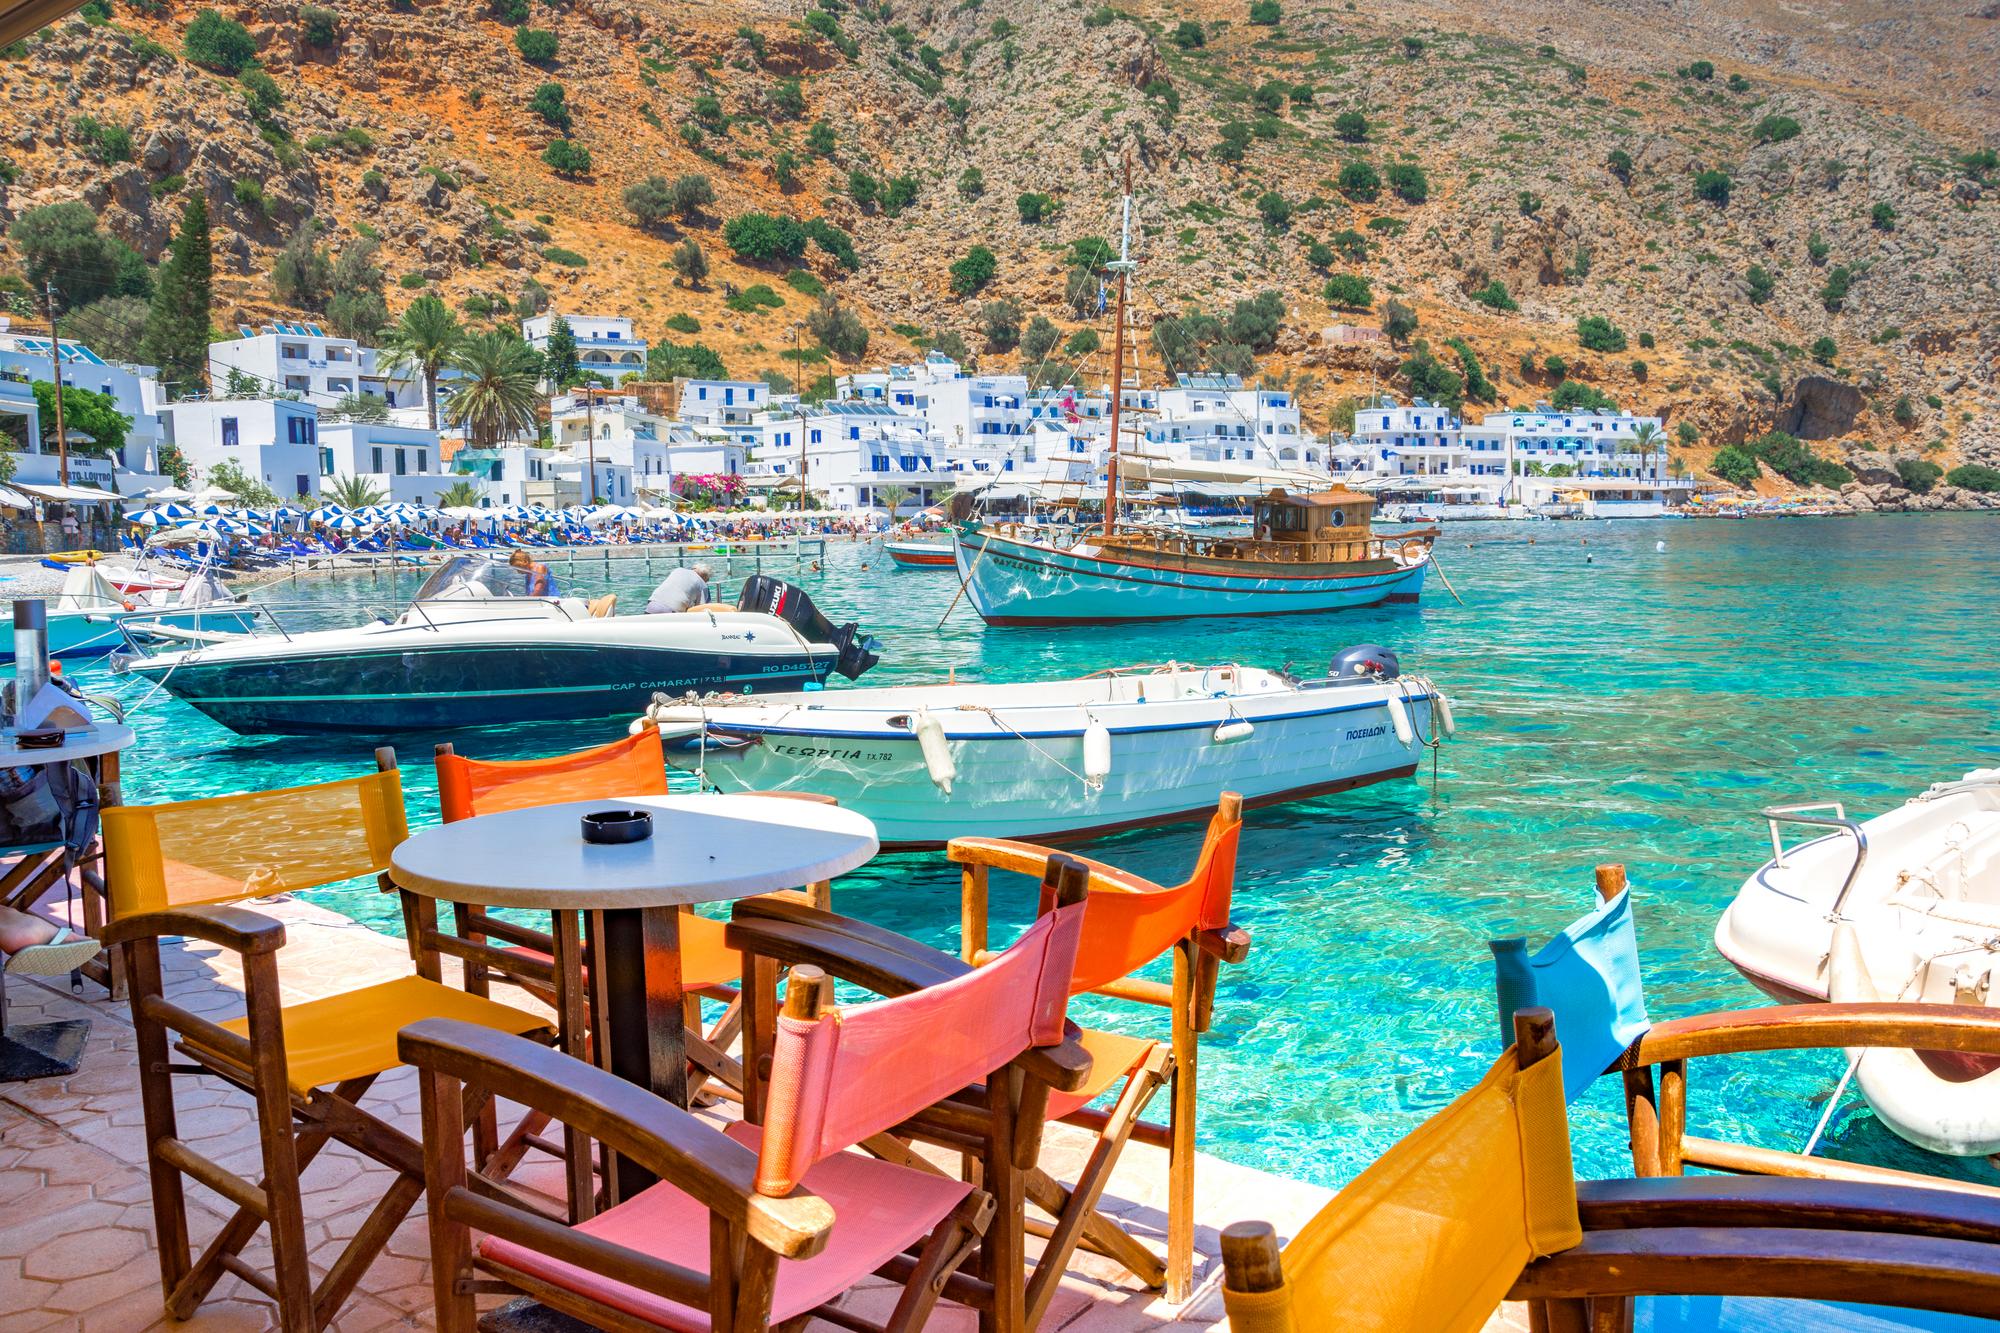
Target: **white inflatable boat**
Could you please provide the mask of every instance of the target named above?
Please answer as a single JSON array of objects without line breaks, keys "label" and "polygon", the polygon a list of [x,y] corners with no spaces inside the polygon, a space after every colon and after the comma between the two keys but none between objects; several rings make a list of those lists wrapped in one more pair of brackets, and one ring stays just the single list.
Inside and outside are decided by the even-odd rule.
[{"label": "white inflatable boat", "polygon": [[[1837,802],[1766,810],[1775,856],[1747,880],[1715,929],[1716,947],[1753,984],[1783,1002],[1893,1000],[1986,1006],[2000,1002],[1994,974],[2000,970],[2000,769],[1982,769],[1931,788],[1900,807],[1867,821],[1852,820]],[[1904,1139],[1933,1151],[1966,1156],[2000,1153],[2000,1069],[1988,1058],[1950,1053],[1874,1049],[1861,1057],[1854,1078],[1882,1122]],[[1787,822],[1832,830],[1820,837],[1787,849],[1779,831]]]}]

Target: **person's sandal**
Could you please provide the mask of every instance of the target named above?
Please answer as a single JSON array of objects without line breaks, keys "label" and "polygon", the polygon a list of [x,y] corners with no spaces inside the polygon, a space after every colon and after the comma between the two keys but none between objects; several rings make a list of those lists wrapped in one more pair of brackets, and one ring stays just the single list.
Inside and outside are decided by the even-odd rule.
[{"label": "person's sandal", "polygon": [[4,966],[9,974],[44,977],[65,976],[96,956],[102,947],[96,940],[74,935],[68,926],[58,928],[56,935],[50,941],[26,947],[7,957]]}]

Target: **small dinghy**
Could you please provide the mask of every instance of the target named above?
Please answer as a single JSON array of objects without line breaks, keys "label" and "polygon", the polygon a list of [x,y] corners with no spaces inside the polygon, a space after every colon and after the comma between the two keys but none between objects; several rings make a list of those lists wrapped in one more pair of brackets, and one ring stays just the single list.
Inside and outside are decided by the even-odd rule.
[{"label": "small dinghy", "polygon": [[885,549],[897,566],[913,568],[951,568],[954,564],[953,547],[947,542],[931,542],[911,540],[898,540],[884,542]]},{"label": "small dinghy", "polygon": [[[1775,856],[1747,880],[1715,929],[1716,947],[1752,983],[1779,1000],[1906,1001],[1985,1006],[1995,1004],[2000,957],[2000,769],[1983,769],[1935,786],[1898,808],[1866,821],[1851,820],[1837,802],[1766,810]],[[1972,1156],[2000,1153],[2000,1061],[1952,1052],[1875,1049],[1859,1061],[1854,1078],[1882,1123],[1911,1143],[1941,1153]],[[1827,835],[1787,849],[1778,830],[1787,822],[1828,829]]]},{"label": "small dinghy", "polygon": [[1128,667],[1068,680],[1001,685],[957,682],[700,700],[659,697],[635,725],[658,724],[668,745],[669,762],[723,791],[795,789],[829,795],[874,821],[884,847],[929,848],[964,834],[1059,841],[1206,816],[1221,790],[1241,791],[1253,806],[1296,800],[1412,775],[1424,753],[1454,730],[1449,704],[1425,676],[1401,674],[1394,653],[1372,645],[1344,651],[1324,678],[1306,679],[1239,664]]}]

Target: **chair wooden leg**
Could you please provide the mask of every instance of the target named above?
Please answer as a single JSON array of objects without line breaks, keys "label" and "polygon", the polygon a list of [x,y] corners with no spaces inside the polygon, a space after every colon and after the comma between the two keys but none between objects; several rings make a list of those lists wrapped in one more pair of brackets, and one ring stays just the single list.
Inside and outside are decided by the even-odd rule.
[{"label": "chair wooden leg", "polygon": [[890,1318],[883,1324],[883,1333],[911,1333],[924,1327],[942,1291],[944,1280],[968,1258],[991,1222],[995,1206],[991,1196],[975,1190],[933,1232],[904,1281],[904,1289]]},{"label": "chair wooden leg", "polygon": [[1173,1024],[1172,1048],[1167,1265],[1163,1296],[1171,1304],[1183,1304],[1192,1293],[1193,1219],[1193,1175],[1196,1157],[1197,1064],[1198,1043],[1193,1008],[1198,1002],[1191,979],[1200,961],[1192,944],[1185,941],[1178,946],[1174,974],[1175,1020]]},{"label": "chair wooden leg", "polygon": [[980,1311],[980,1333],[1024,1333],[1028,1326],[1025,1319],[1025,1173],[1014,1164],[1017,1111],[1021,1098],[1021,1072],[1011,1068],[987,1080],[987,1099],[994,1130],[985,1159],[991,1166],[982,1185],[994,1198],[994,1214],[981,1246],[981,1272],[993,1289],[992,1309]]},{"label": "chair wooden leg", "polygon": [[[140,1001],[160,997],[162,990],[158,940],[146,938],[135,941],[127,951],[144,1123],[149,1144],[178,1137],[172,1078],[168,1071],[169,1045],[166,1027],[148,1014]],[[192,1263],[184,1189],[178,1169],[154,1158],[148,1164],[163,1292],[171,1296],[184,1282]]]},{"label": "chair wooden leg", "polygon": [[[1094,1218],[1100,1217],[1095,1208],[1139,1116],[1160,1085],[1160,1060],[1129,1077],[1104,1132],[1099,1137],[1075,1184],[1066,1191],[1054,1225],[1027,1288],[1025,1312],[1027,1327],[1037,1328],[1081,1239]],[[1150,1252],[1127,1236],[1133,1248],[1139,1248],[1149,1261],[1144,1270],[1133,1270],[1150,1286],[1160,1285],[1160,1276],[1170,1277],[1171,1267],[1163,1275]]]},{"label": "chair wooden leg", "polygon": [[446,1218],[443,1202],[452,1190],[466,1187],[466,1172],[462,1148],[465,1132],[460,1088],[456,1080],[435,1072],[419,1071],[420,1101],[425,1143],[432,1148],[425,1153],[426,1185],[430,1202],[428,1218],[436,1327],[439,1333],[474,1333],[477,1317],[472,1295],[460,1288],[461,1279],[469,1275],[471,1263],[471,1239],[468,1227]]},{"label": "chair wooden leg", "polygon": [[279,979],[275,954],[265,953],[244,956],[244,984],[247,1001],[247,1034],[254,1063],[250,1071],[256,1102],[256,1116],[263,1145],[266,1218],[272,1252],[272,1272],[281,1326],[288,1333],[316,1333],[296,1146],[281,1015],[277,1002]]},{"label": "chair wooden leg", "polygon": [[425,1181],[406,1174],[399,1174],[340,1254],[315,1293],[314,1304],[315,1327],[324,1328],[331,1324],[371,1264],[424,1193]]},{"label": "chair wooden leg", "polygon": [[766,1078],[762,1065],[774,1046],[776,1017],[777,963],[771,959],[746,954],[741,999],[743,1010],[743,1076],[744,1120],[758,1125],[763,1122]]}]

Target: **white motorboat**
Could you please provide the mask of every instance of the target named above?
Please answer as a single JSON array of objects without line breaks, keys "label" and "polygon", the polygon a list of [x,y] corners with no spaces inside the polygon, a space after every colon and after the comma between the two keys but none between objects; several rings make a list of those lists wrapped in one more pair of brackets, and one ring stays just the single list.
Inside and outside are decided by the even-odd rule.
[{"label": "white motorboat", "polygon": [[114,669],[142,674],[228,728],[243,734],[386,733],[541,720],[588,719],[628,714],[659,691],[789,689],[839,673],[854,678],[876,662],[871,643],[852,624],[834,628],[801,590],[765,575],[751,576],[735,608],[711,605],[671,614],[615,615],[615,597],[529,596],[525,572],[488,557],[460,556],[434,571],[402,615],[353,628],[291,633],[270,616],[250,635],[194,635],[128,621],[123,627],[130,649],[114,659]]},{"label": "white motorboat", "polygon": [[[1772,836],[1774,857],[1747,880],[1715,928],[1716,947],[1746,978],[1770,995],[1785,1002],[1893,1000],[1986,1006],[2000,1002],[1994,974],[2000,970],[2000,769],[1983,769],[1935,786],[1895,809],[1868,820],[1851,819],[1838,802],[1765,810]],[[1862,1056],[1855,1078],[1882,1123],[1909,1141],[1936,1151],[1964,1155],[2000,1153],[2000,1061],[1960,1053],[1877,1049]],[[1796,846],[1784,847],[1779,829],[1788,822],[1832,831]]]},{"label": "white motorboat", "polygon": [[46,603],[49,655],[60,658],[103,657],[126,645],[121,625],[134,618],[188,632],[243,632],[256,615],[239,604],[209,569],[197,571],[172,588],[120,590],[107,578],[102,567],[90,562],[70,564],[60,591]]},{"label": "white motorboat", "polygon": [[1000,685],[958,682],[696,701],[659,698],[636,726],[652,720],[668,742],[669,762],[722,791],[796,789],[829,795],[874,820],[885,847],[935,847],[961,834],[1059,840],[1206,816],[1223,790],[1240,791],[1253,806],[1296,800],[1412,775],[1423,755],[1454,729],[1449,704],[1425,676],[1400,674],[1394,653],[1368,645],[1342,653],[1327,677],[1306,680],[1240,665],[1131,667],[1068,680]]}]

